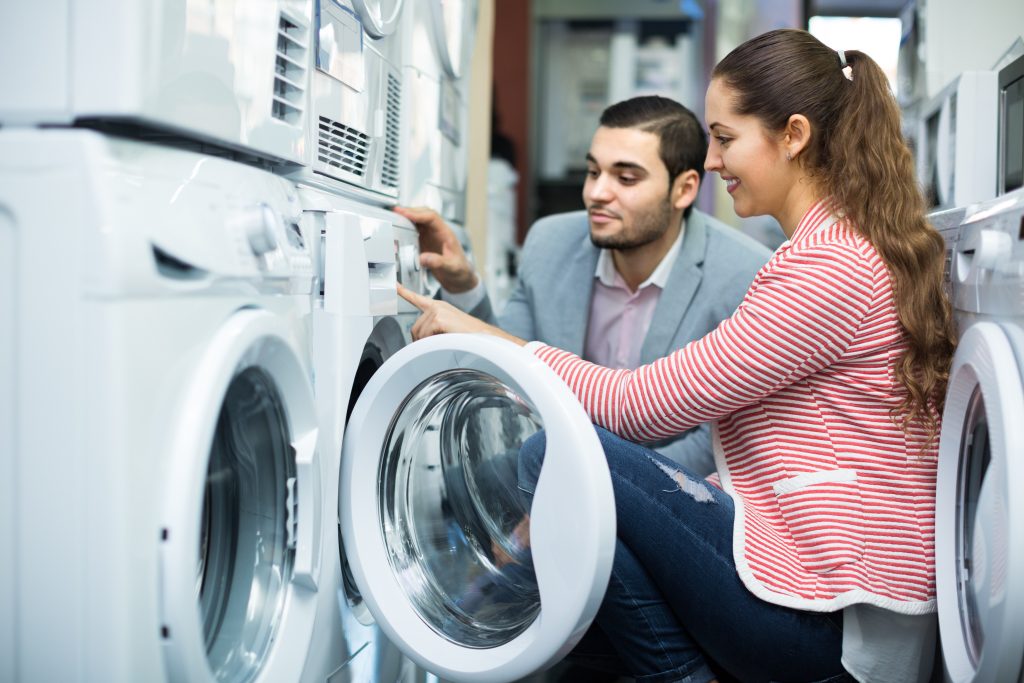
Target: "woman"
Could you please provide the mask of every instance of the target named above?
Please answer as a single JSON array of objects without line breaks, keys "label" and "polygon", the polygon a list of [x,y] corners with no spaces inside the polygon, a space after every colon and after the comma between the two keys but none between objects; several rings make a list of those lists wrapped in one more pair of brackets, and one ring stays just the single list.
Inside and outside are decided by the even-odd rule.
[{"label": "woman", "polygon": [[[562,351],[533,342],[527,346],[567,381],[597,425],[612,474],[618,518],[618,541],[609,590],[581,652],[600,642],[618,666],[641,681],[708,681],[717,669],[745,681],[914,681],[929,674],[934,633],[934,490],[939,419],[954,342],[950,310],[941,285],[944,243],[926,221],[909,151],[901,135],[899,111],[880,67],[860,51],[835,52],[802,30],[778,30],[756,37],[734,50],[714,69],[705,107],[711,138],[705,167],[722,175],[739,216],[771,214],[789,237],[760,272],[737,311],[710,334],[664,359],[632,372],[600,368]],[[722,489],[695,479],[634,441],[659,440],[706,421],[714,422],[715,459]],[[413,334],[464,331],[502,333],[437,302],[414,299],[425,310]],[[528,441],[528,458],[543,449]]]}]

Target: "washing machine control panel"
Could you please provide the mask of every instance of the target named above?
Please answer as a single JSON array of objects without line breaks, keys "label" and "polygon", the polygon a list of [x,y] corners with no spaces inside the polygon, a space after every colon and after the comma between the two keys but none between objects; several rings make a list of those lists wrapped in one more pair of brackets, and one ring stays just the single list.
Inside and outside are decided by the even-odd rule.
[{"label": "washing machine control panel", "polygon": [[1023,315],[1024,295],[1024,190],[1017,190],[990,201],[971,206],[959,230],[950,258],[950,266],[954,308],[959,311],[987,315],[998,315],[1019,318]]},{"label": "washing machine control panel", "polygon": [[271,197],[280,201],[261,202],[238,209],[234,222],[236,238],[246,253],[246,260],[255,265],[257,271],[265,278],[280,279],[288,282],[287,291],[292,294],[309,293],[313,290],[314,268],[312,253],[301,222],[301,213],[295,191],[289,186],[282,197]]}]

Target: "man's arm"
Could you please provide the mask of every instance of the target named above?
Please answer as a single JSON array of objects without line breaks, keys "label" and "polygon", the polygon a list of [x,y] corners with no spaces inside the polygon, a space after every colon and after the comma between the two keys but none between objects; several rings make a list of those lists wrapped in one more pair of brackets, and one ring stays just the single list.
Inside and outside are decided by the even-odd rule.
[{"label": "man's arm", "polygon": [[421,265],[430,270],[442,288],[441,299],[477,318],[498,326],[517,337],[529,340],[535,338],[535,325],[529,289],[527,283],[531,240],[524,246],[522,264],[516,284],[500,317],[495,316],[492,305],[481,280],[470,263],[455,233],[435,211],[424,208],[395,207],[395,212],[409,219],[419,231]]}]

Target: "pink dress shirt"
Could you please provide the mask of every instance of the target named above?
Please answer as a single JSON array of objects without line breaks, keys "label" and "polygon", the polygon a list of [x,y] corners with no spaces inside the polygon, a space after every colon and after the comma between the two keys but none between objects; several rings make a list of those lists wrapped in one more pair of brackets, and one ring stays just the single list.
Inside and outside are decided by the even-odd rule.
[{"label": "pink dress shirt", "polygon": [[584,347],[584,358],[601,366],[618,369],[635,369],[640,365],[641,349],[662,292],[680,251],[686,225],[652,274],[632,292],[615,268],[610,250],[602,249],[597,264]]}]

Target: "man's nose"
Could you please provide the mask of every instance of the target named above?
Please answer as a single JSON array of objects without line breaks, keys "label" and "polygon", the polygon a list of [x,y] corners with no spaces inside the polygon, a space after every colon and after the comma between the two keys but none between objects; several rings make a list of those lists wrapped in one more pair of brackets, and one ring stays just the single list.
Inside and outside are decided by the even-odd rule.
[{"label": "man's nose", "polygon": [[611,184],[606,175],[602,174],[594,178],[589,179],[587,183],[586,192],[587,197],[594,201],[600,201],[604,202],[610,200],[612,195],[611,190]]}]

